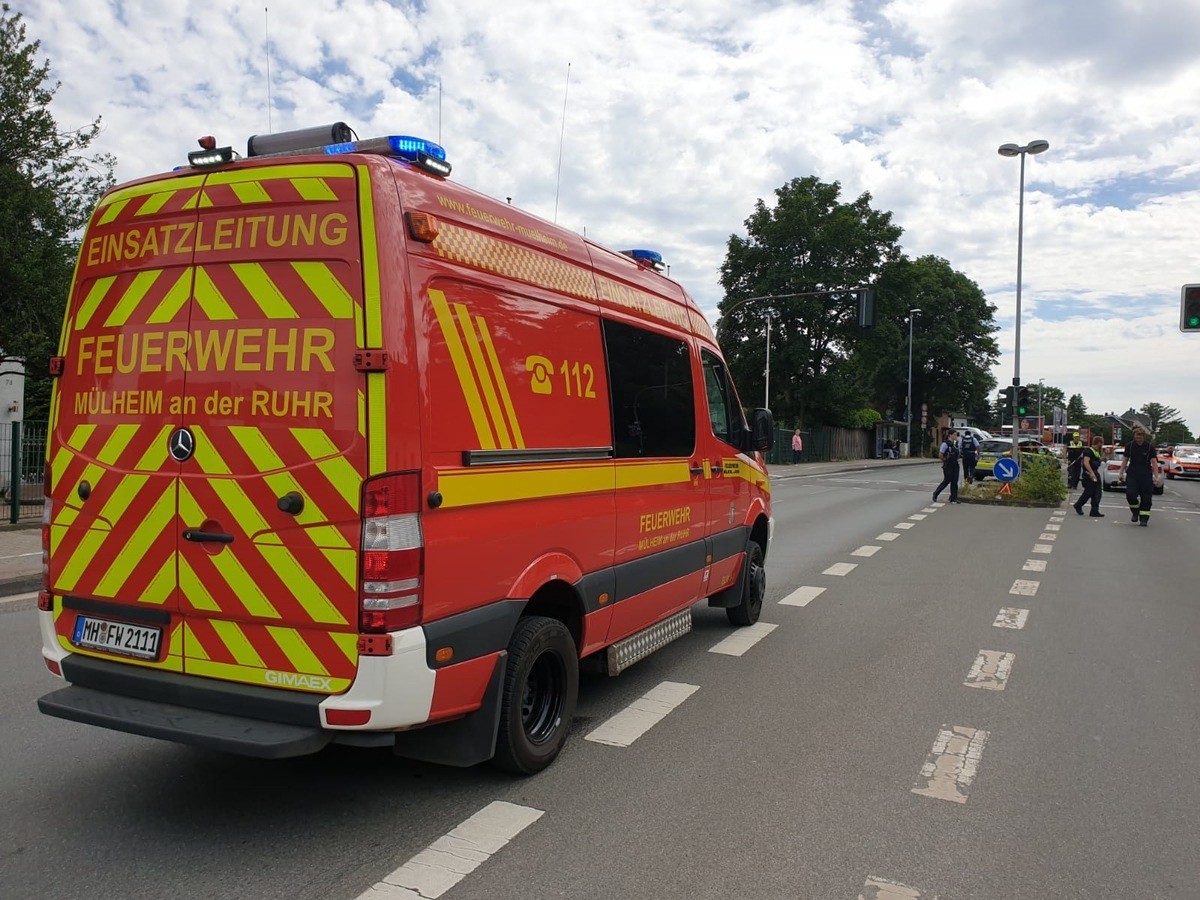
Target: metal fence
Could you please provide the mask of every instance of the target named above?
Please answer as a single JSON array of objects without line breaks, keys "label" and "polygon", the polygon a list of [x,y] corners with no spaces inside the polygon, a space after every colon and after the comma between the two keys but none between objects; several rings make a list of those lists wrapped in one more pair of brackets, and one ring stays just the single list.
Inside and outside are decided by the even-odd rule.
[{"label": "metal fence", "polygon": [[6,427],[0,426],[0,510],[4,514],[0,521],[16,523],[23,519],[38,519],[42,515],[44,466],[47,427],[45,423],[13,422]]},{"label": "metal fence", "polygon": [[[803,446],[799,462],[822,462],[837,459],[862,459],[871,457],[872,432],[864,430],[822,426],[801,431]],[[793,431],[776,427],[775,447],[766,455],[768,464],[789,464],[793,462],[792,443]]]}]

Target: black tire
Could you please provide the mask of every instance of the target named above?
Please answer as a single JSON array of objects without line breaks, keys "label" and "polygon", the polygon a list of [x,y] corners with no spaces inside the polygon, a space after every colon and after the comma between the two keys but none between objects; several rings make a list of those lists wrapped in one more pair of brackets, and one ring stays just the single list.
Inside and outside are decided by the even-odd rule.
[{"label": "black tire", "polygon": [[572,635],[560,621],[546,617],[532,616],[520,620],[509,643],[495,756],[492,761],[497,767],[516,774],[531,775],[547,767],[558,755],[565,741],[576,707],[579,677],[578,655]]},{"label": "black tire", "polygon": [[1166,476],[1168,480],[1174,480],[1176,475],[1172,474],[1167,474],[1167,476]]},{"label": "black tire", "polygon": [[745,565],[747,569],[743,583],[742,597],[737,605],[726,609],[728,619],[734,626],[748,626],[756,623],[760,616],[766,591],[764,556],[761,546],[752,540],[748,546]]}]

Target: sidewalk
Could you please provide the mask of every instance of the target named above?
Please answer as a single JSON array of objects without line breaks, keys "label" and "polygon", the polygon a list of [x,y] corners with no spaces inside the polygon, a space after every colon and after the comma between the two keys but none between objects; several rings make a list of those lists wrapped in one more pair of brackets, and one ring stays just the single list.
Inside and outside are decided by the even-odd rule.
[{"label": "sidewalk", "polygon": [[[41,550],[40,525],[35,522],[13,526],[0,526],[0,600],[8,596],[37,591],[41,586]],[[837,473],[933,464],[937,460],[917,458],[897,460],[877,459],[847,460],[789,465],[783,464],[770,467],[769,474],[772,481]]]}]

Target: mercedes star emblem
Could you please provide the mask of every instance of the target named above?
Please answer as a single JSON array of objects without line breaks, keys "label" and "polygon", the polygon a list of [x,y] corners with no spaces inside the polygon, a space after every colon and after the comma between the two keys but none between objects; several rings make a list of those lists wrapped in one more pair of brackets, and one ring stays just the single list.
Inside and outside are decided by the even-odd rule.
[{"label": "mercedes star emblem", "polygon": [[168,443],[169,453],[174,460],[181,463],[191,458],[195,450],[195,437],[188,428],[180,428],[172,433]]}]

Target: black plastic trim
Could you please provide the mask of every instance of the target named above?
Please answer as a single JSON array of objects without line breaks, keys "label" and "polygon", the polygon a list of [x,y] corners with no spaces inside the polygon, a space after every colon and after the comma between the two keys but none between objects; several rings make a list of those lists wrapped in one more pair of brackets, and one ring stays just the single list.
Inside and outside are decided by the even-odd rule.
[{"label": "black plastic trim", "polygon": [[621,564],[615,568],[615,592],[614,599],[618,602],[640,594],[674,580],[705,569],[707,554],[707,541],[700,540],[675,548],[658,552],[651,556]]},{"label": "black plastic trim", "polygon": [[462,453],[463,465],[470,466],[503,465],[526,463],[539,463],[612,459],[613,455],[613,447],[593,447],[589,448],[500,449],[496,450],[467,450]]},{"label": "black plastic trim", "polygon": [[[442,668],[503,650],[507,647],[527,600],[503,600],[423,625],[426,645],[427,663],[430,669]],[[454,650],[452,658],[446,663],[435,662],[436,649],[450,645]]]},{"label": "black plastic trim", "polygon": [[[616,571],[612,566],[602,570],[584,575],[575,586],[582,598],[584,609],[584,616],[593,613],[616,601]],[[600,597],[605,594],[609,595],[606,603],[601,604]]]},{"label": "black plastic trim", "polygon": [[199,676],[160,671],[73,654],[63,659],[62,668],[65,680],[77,686],[128,698],[175,705],[184,708],[269,722],[307,727],[321,727],[319,705],[327,696],[220,681]]},{"label": "black plastic trim", "polygon": [[159,625],[169,625],[171,621],[170,612],[164,609],[139,605],[122,604],[63,595],[62,600],[63,608],[94,615]]},{"label": "black plastic trim", "polygon": [[712,559],[714,563],[737,555],[745,552],[750,538],[750,528],[743,525],[724,531],[713,536],[709,539]]}]

